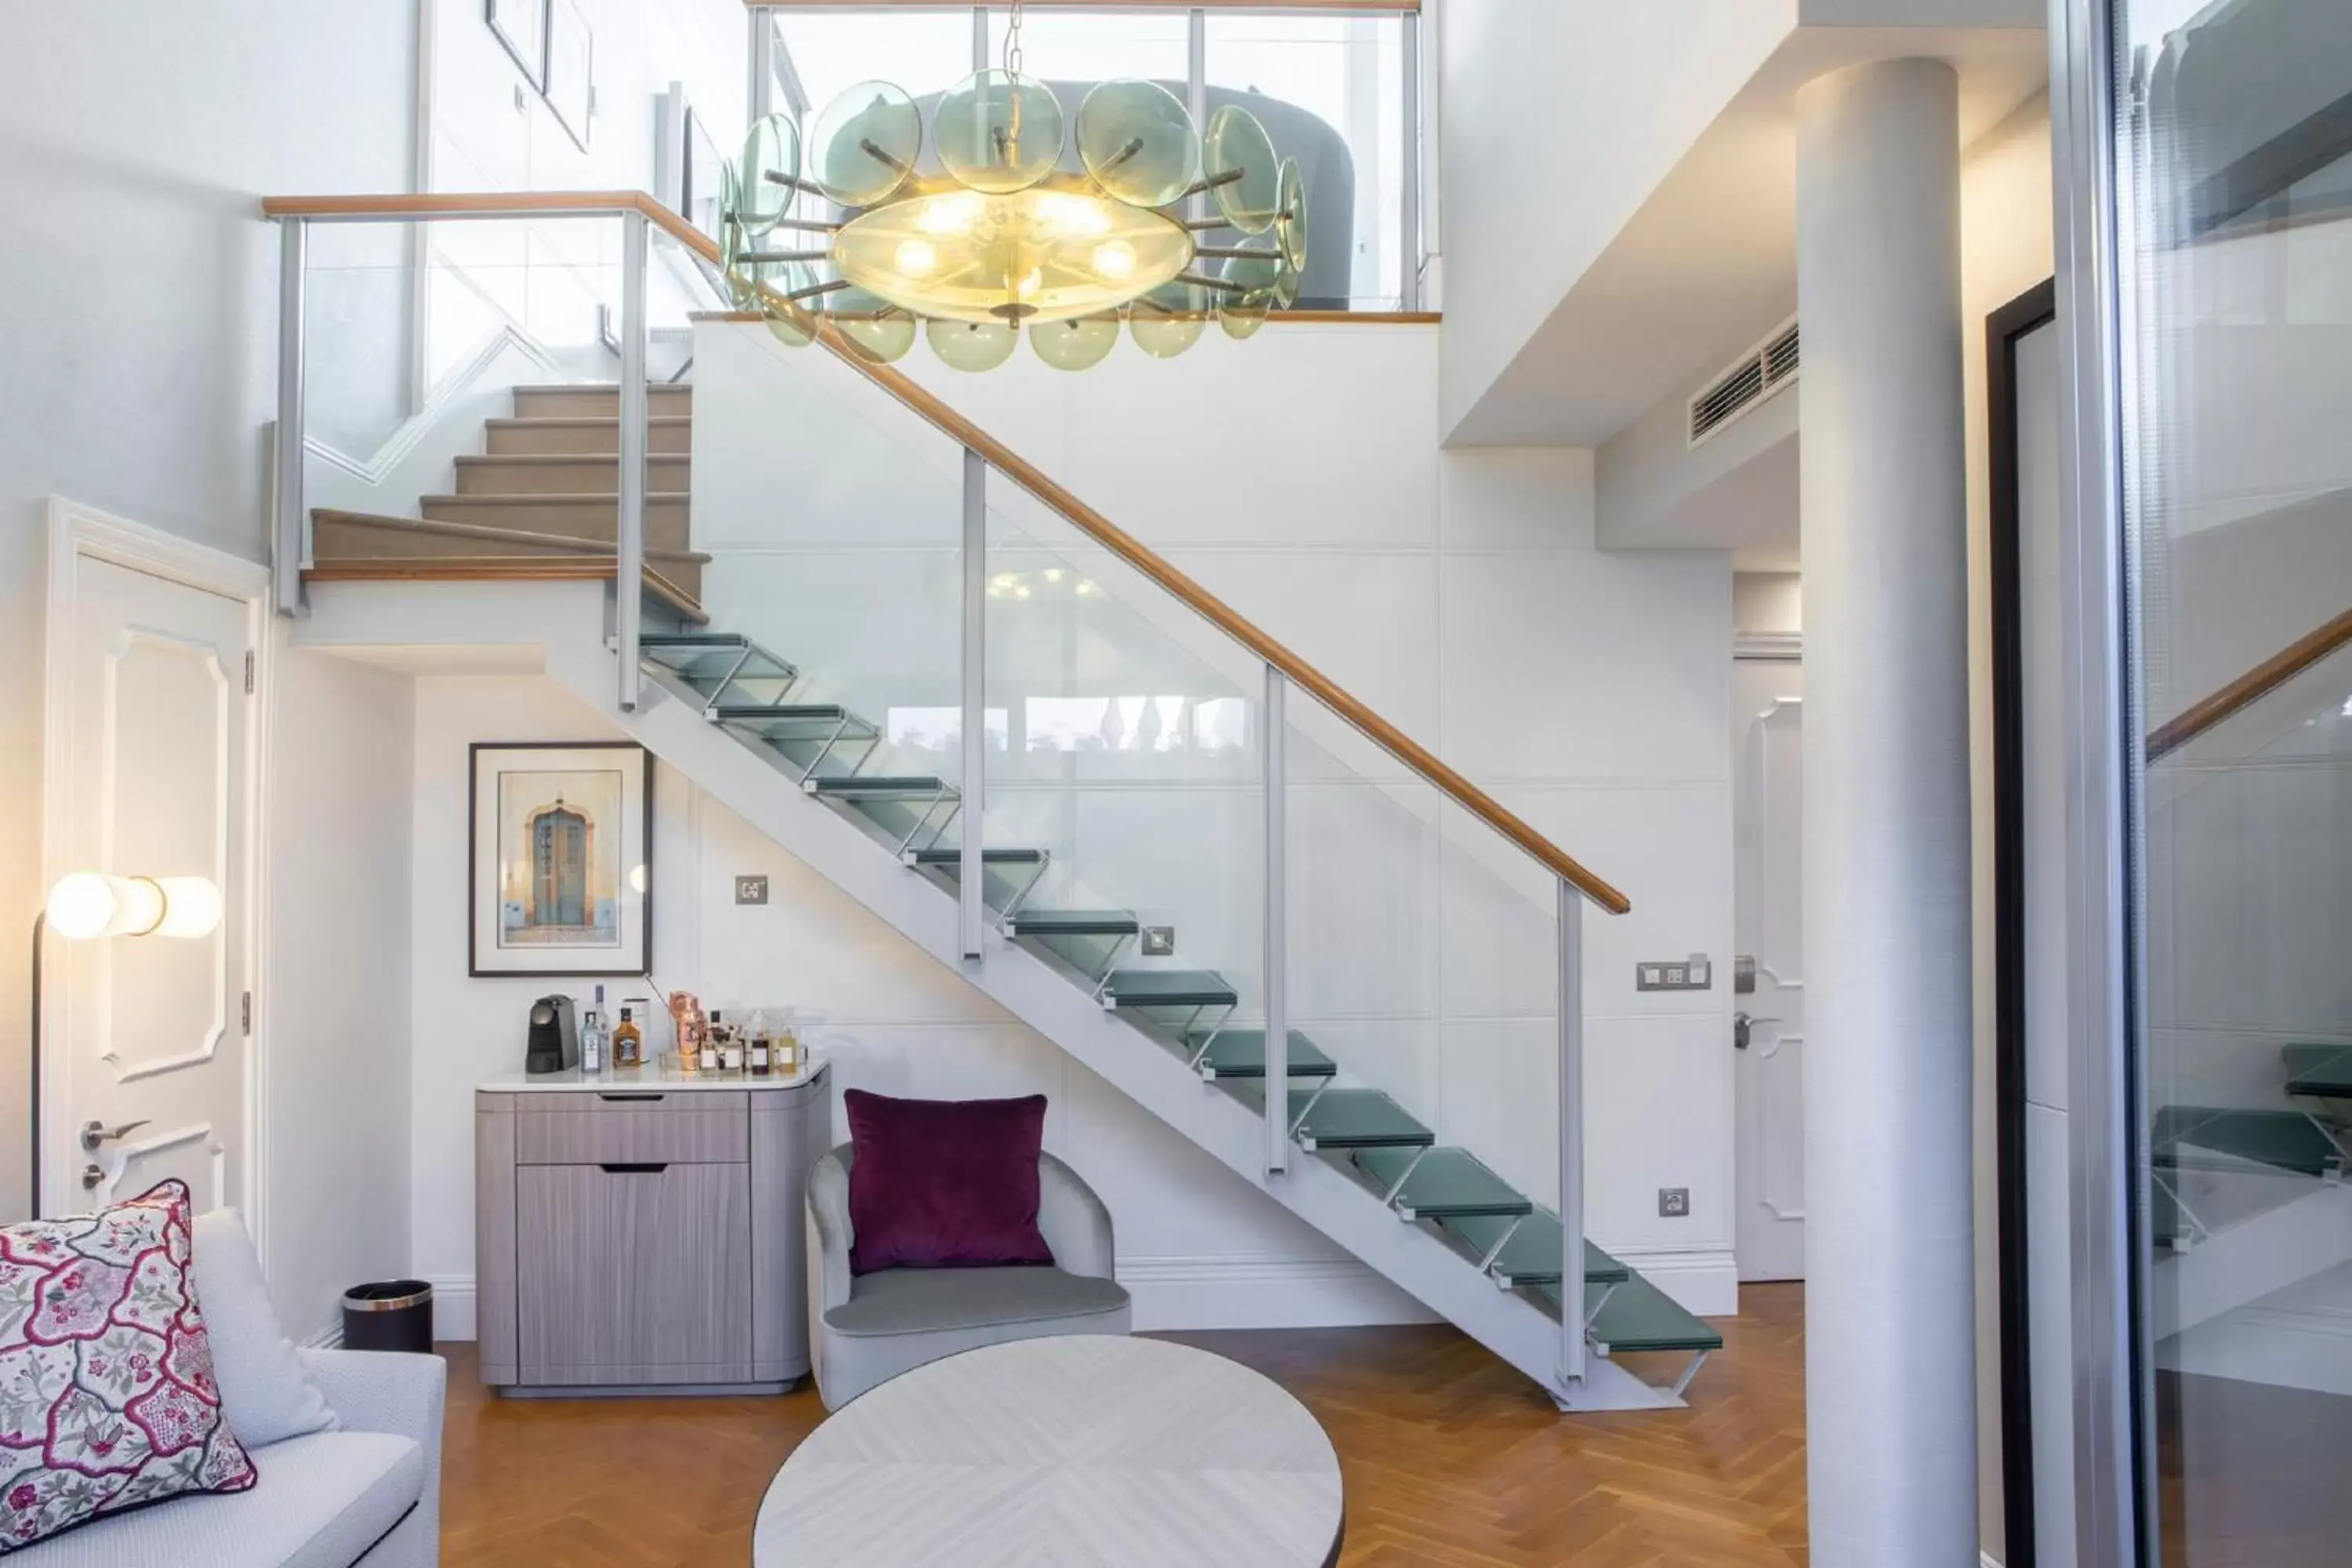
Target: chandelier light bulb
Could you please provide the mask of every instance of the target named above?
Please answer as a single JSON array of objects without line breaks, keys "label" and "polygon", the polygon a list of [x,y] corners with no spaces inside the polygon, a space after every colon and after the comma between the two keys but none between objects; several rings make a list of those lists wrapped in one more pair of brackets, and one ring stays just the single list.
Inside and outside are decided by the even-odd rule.
[{"label": "chandelier light bulb", "polygon": [[938,253],[933,245],[922,239],[909,238],[899,243],[896,258],[898,270],[911,277],[927,277],[938,268]]},{"label": "chandelier light bulb", "polygon": [[1102,279],[1116,282],[1123,282],[1134,275],[1138,258],[1133,247],[1125,241],[1112,240],[1098,246],[1093,253],[1094,268]]}]

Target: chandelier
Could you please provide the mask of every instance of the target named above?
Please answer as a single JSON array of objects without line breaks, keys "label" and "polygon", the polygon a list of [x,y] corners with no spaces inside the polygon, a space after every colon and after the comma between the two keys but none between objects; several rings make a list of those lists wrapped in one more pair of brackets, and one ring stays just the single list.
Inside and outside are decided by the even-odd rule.
[{"label": "chandelier", "polygon": [[[757,121],[726,177],[721,243],[726,283],[739,308],[759,312],[783,343],[802,347],[831,325],[848,350],[877,364],[902,358],[920,333],[944,364],[971,372],[1005,363],[1025,332],[1039,358],[1061,370],[1097,365],[1115,347],[1122,321],[1139,349],[1158,359],[1190,350],[1213,320],[1236,340],[1253,336],[1272,310],[1295,303],[1307,258],[1307,195],[1296,159],[1281,159],[1259,120],[1234,104],[1220,108],[1201,130],[1177,96],[1150,80],[1112,80],[1092,88],[1070,121],[1050,87],[1022,73],[1021,7],[1014,5],[1003,68],[981,70],[939,98],[927,129],[922,110],[900,87],[877,79],[848,88],[817,116],[804,147],[797,124],[782,113]],[[793,216],[802,194],[830,205],[836,216]],[[1200,237],[1220,229],[1241,236],[1234,246],[1203,247]]]}]

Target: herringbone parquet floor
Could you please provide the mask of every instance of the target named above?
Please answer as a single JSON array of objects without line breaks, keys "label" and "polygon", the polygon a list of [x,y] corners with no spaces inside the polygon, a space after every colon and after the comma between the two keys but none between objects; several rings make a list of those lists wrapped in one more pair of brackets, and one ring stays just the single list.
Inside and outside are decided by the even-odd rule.
[{"label": "herringbone parquet floor", "polygon": [[[1324,1423],[1339,1454],[1349,1492],[1345,1568],[1749,1568],[1805,1563],[1801,1287],[1747,1287],[1742,1317],[1723,1323],[1727,1346],[1701,1373],[1687,1412],[1562,1418],[1527,1380],[1449,1328],[1171,1334],[1256,1368],[1295,1393]],[[475,1380],[471,1345],[450,1344],[451,1390],[445,1450],[445,1564],[457,1568],[745,1568],[752,1518],[774,1469],[824,1415],[812,1391],[778,1398],[533,1402],[489,1399]]]}]

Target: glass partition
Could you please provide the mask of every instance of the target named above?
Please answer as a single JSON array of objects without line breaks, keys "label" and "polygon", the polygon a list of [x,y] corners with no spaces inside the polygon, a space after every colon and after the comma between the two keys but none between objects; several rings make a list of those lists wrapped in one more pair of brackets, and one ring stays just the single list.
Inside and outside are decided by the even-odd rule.
[{"label": "glass partition", "polygon": [[[1418,307],[1418,278],[1408,274],[1406,235],[1420,195],[1418,94],[1405,39],[1417,19],[1396,14],[1290,10],[1032,7],[1023,20],[1023,70],[1050,86],[1070,123],[1093,87],[1120,79],[1155,80],[1198,111],[1203,129],[1221,108],[1244,109],[1262,121],[1278,155],[1297,161],[1307,194],[1307,264],[1288,310],[1382,311]],[[925,110],[980,66],[1003,66],[1012,9],[999,5],[780,11],[775,25],[788,79],[799,81],[813,118],[848,87],[878,79],[903,88]],[[1201,244],[1214,250],[1240,247],[1247,237],[1233,228],[1201,230]],[[1202,270],[1222,277],[1225,258],[1213,258]],[[1417,275],[1420,247],[1417,232],[1410,250]],[[1076,173],[1079,159],[1067,153],[1063,166]]]},{"label": "glass partition", "polygon": [[2335,1484],[2352,1462],[2352,1360],[2335,1329],[2352,1315],[2352,981],[2341,952],[2352,919],[2352,659],[2317,635],[2352,609],[2352,451],[2339,431],[2352,374],[2352,140],[2343,97],[2352,76],[2352,10],[2281,0],[2209,6],[2117,0],[2114,77],[2131,111],[2115,129],[2121,208],[2126,566],[2133,613],[2123,651],[2141,736],[2130,815],[2136,1109],[2137,1266],[2144,1277],[2142,1441],[2157,1494],[2143,1502],[2147,1532],[2166,1565],[2320,1563],[2344,1557]]},{"label": "glass partition", "polygon": [[1210,113],[1230,102],[1247,109],[1264,122],[1279,150],[1297,158],[1312,199],[1307,257],[1298,309],[1395,310],[1402,299],[1406,88],[1402,17],[1212,12],[1206,18],[1206,87]]}]

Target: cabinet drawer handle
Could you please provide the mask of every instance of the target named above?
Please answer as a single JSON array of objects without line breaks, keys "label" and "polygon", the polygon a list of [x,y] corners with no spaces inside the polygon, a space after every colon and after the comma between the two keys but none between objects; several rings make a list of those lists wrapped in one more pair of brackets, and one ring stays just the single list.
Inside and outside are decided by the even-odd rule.
[{"label": "cabinet drawer handle", "polygon": [[659,1102],[667,1097],[661,1093],[634,1092],[601,1092],[597,1098],[605,1101],[639,1102]]},{"label": "cabinet drawer handle", "polygon": [[661,1173],[667,1170],[667,1162],[656,1163],[603,1163],[599,1168],[607,1173],[623,1174],[644,1173]]}]

